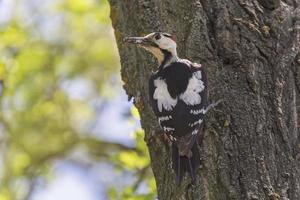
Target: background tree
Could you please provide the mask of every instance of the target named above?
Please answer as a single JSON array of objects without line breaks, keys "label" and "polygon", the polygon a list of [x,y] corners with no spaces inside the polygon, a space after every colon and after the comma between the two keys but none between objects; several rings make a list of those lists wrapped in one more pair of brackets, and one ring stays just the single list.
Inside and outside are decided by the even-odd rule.
[{"label": "background tree", "polygon": [[[135,103],[141,115],[141,122],[146,134],[145,140],[148,146],[151,158],[151,163],[157,186],[158,198],[162,200],[171,199],[216,199],[220,200],[231,199],[300,199],[300,139],[299,135],[300,113],[300,54],[300,0],[199,0],[167,0],[163,1],[149,0],[138,0],[128,1],[110,0],[112,19],[121,59],[124,87],[129,97],[134,97]],[[180,57],[201,63],[208,73],[210,84],[210,99],[215,100],[222,98],[223,102],[216,111],[210,113],[206,121],[205,136],[201,150],[203,165],[198,171],[198,178],[195,186],[190,185],[190,179],[185,179],[179,188],[175,183],[175,176],[171,169],[170,148],[162,143],[159,139],[149,140],[154,136],[158,126],[148,103],[147,80],[152,70],[156,69],[156,62],[150,55],[135,47],[126,47],[122,42],[123,36],[142,35],[158,30],[176,33],[178,40],[178,52]]]},{"label": "background tree", "polygon": [[[49,0],[38,1],[34,0],[0,0],[0,200],[24,200],[37,198],[33,195],[56,179],[55,164],[67,161],[71,165],[83,168],[87,171],[96,170],[103,178],[100,165],[104,163],[117,171],[108,175],[127,174],[122,180],[112,186],[107,183],[98,186],[99,193],[106,199],[110,197],[124,199],[132,198],[153,199],[155,195],[155,186],[153,176],[149,166],[149,158],[145,145],[142,141],[143,132],[139,129],[132,133],[132,144],[128,145],[121,142],[103,139],[104,131],[96,128],[99,123],[99,118],[105,115],[103,112],[119,91],[120,85],[118,56],[109,18],[109,3],[105,0],[61,0],[57,1]],[[123,112],[124,121],[131,121],[134,125],[137,115],[134,108],[130,113],[130,107],[126,107]],[[135,194],[141,185],[148,186],[146,192]],[[125,134],[126,130],[120,131],[119,135]],[[118,188],[126,183],[126,188]]]}]

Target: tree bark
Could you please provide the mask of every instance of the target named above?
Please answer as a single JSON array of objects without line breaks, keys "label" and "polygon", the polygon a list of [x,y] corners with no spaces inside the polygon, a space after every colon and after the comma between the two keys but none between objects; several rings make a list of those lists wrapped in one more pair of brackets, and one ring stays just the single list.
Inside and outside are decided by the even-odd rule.
[{"label": "tree bark", "polygon": [[[299,135],[300,115],[300,0],[139,0],[110,0],[112,22],[114,27],[122,65],[121,73],[125,89],[129,97],[134,97],[135,104],[141,115],[141,123],[146,133],[145,140],[149,149],[152,168],[157,184],[158,200],[196,199],[225,200],[230,199],[245,200],[283,199],[300,200],[300,139]],[[205,136],[200,150],[202,162],[202,166],[197,170],[197,179],[196,184],[192,185],[187,175],[179,187],[175,182],[175,175],[171,168],[170,147],[162,142],[156,134],[158,125],[148,103],[148,79],[152,71],[157,69],[157,64],[152,56],[141,49],[123,44],[122,39],[126,36],[139,36],[159,30],[176,34],[177,38],[179,56],[202,64],[208,74],[210,94],[209,99],[214,101],[222,99],[222,104],[208,114],[205,123]]]}]

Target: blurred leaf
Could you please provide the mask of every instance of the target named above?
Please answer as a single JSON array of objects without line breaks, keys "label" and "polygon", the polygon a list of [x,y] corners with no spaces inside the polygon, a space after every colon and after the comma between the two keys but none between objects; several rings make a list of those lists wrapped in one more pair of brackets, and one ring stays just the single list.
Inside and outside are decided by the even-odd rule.
[{"label": "blurred leaf", "polygon": [[30,156],[27,154],[23,152],[18,152],[13,155],[14,157],[10,158],[12,159],[12,171],[14,175],[14,176],[18,176],[22,175],[23,172],[24,174],[24,169],[25,169],[30,165],[31,161]]},{"label": "blurred leaf", "polygon": [[141,157],[136,153],[138,152],[132,151],[126,151],[124,152],[120,152],[120,153],[117,158],[123,165],[125,167],[129,169],[140,169],[144,167],[148,163],[148,159],[146,158]]},{"label": "blurred leaf", "polygon": [[4,79],[6,75],[6,71],[5,66],[3,63],[2,64],[0,60],[0,80],[3,80]]},{"label": "blurred leaf", "polygon": [[1,42],[0,47],[10,46],[11,47],[19,47],[23,46],[26,41],[26,37],[27,37],[26,33],[21,29],[20,28],[17,22],[13,21],[11,21],[10,26],[9,25],[4,31],[0,31],[1,37]]},{"label": "blurred leaf", "polygon": [[87,12],[93,5],[93,0],[67,0],[66,2],[67,6],[70,10],[70,11],[84,13],[82,12]]},{"label": "blurred leaf", "polygon": [[143,155],[148,155],[148,150],[145,143],[144,138],[144,131],[141,129],[140,129],[136,131],[135,134],[136,143],[136,147],[138,151],[143,153]]},{"label": "blurred leaf", "polygon": [[[119,167],[124,168],[128,170],[134,171],[137,177],[137,181],[131,186],[126,187],[123,189],[121,194],[117,195],[119,197],[116,197],[114,192],[118,190],[112,188],[109,190],[112,194],[111,193],[110,199],[138,200],[142,199],[151,200],[155,199],[156,193],[156,184],[152,172],[150,168],[150,160],[146,146],[144,140],[143,141],[144,136],[144,132],[141,130],[137,130],[135,133],[136,147],[136,151],[123,151],[116,155],[113,160],[117,165]],[[148,192],[144,194],[137,194],[136,191],[141,183],[146,183]]]},{"label": "blurred leaf", "polygon": [[[136,143],[134,147],[128,147],[121,144],[103,141],[90,135],[102,114],[98,104],[106,97],[113,98],[121,86],[110,81],[119,71],[119,58],[109,16],[109,3],[105,0],[67,0],[55,1],[47,0],[43,5],[23,0],[13,0],[10,21],[0,26],[0,95],[2,90],[2,84],[6,89],[0,99],[0,145],[1,153],[0,184],[0,200],[21,200],[29,196],[36,184],[35,180],[45,180],[50,181],[52,177],[52,168],[54,161],[61,159],[68,159],[69,154],[74,151],[85,151],[88,155],[77,159],[91,159],[95,164],[102,158],[108,161],[112,160],[120,170],[132,173],[148,185],[149,193],[144,195],[137,194],[135,186],[128,186],[124,192],[111,188],[107,194],[113,199],[146,199],[156,193],[153,184],[153,176],[148,166],[150,162],[147,149],[143,140],[144,134],[142,130],[137,130],[135,134]],[[140,118],[136,108],[132,108],[131,113],[136,119]],[[144,171],[140,176],[139,171]]]},{"label": "blurred leaf", "polygon": [[138,109],[134,106],[132,106],[131,111],[132,116],[139,120],[140,120],[140,117]]},{"label": "blurred leaf", "polygon": [[0,190],[0,200],[10,200],[10,199],[9,195],[7,191],[5,192]]},{"label": "blurred leaf", "polygon": [[109,199],[116,200],[118,196],[118,192],[117,192],[116,188],[110,188],[108,191],[108,195]]}]

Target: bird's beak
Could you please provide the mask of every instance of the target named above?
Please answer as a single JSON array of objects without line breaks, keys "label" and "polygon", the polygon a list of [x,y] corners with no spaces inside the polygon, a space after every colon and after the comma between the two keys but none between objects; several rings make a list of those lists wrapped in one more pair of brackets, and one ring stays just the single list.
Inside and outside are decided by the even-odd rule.
[{"label": "bird's beak", "polygon": [[125,37],[123,41],[126,43],[139,45],[143,46],[147,46],[151,44],[151,40],[148,39],[150,38],[144,37]]}]

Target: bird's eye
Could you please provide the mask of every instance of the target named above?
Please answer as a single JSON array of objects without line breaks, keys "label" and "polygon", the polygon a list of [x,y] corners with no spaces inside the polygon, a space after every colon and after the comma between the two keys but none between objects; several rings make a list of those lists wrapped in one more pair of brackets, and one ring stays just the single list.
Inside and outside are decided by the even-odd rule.
[{"label": "bird's eye", "polygon": [[161,39],[161,35],[160,34],[156,34],[158,35],[155,35],[155,39],[157,40]]}]

